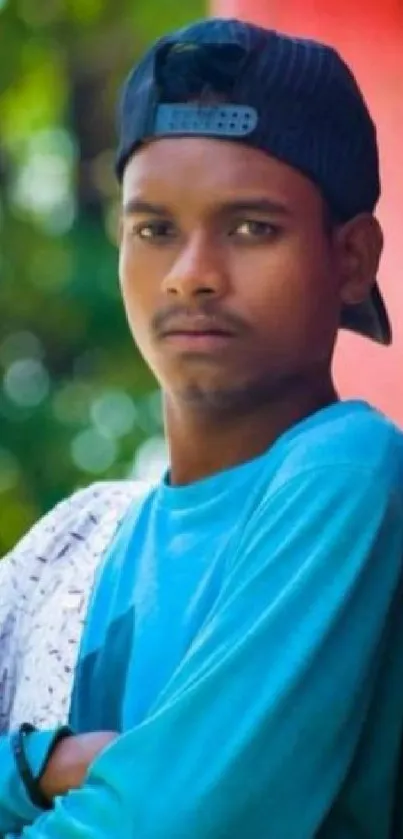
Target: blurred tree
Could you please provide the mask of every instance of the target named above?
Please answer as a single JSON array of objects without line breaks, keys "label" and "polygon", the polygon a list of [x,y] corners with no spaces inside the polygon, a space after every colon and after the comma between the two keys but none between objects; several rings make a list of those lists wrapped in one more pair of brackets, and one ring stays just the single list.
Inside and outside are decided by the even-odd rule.
[{"label": "blurred tree", "polygon": [[200,0],[29,0],[0,0],[0,539],[0,556],[9,549],[39,516],[74,489],[98,479],[121,477],[160,468],[165,456],[161,433],[159,393],[129,336],[118,291],[114,235],[117,213],[118,192],[113,175],[114,121],[119,86],[127,72],[152,39],[166,31],[204,15],[206,7]]}]

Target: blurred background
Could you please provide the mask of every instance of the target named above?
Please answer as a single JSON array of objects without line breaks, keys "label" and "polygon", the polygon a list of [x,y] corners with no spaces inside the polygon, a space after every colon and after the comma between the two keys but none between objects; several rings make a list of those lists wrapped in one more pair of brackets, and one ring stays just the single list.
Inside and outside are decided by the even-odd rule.
[{"label": "blurred background", "polygon": [[401,248],[401,209],[403,205],[403,6],[396,0],[276,0],[0,0],[0,558],[36,520],[64,496],[94,481],[130,476],[148,478],[160,475],[166,463],[159,394],[129,335],[118,290],[116,236],[119,194],[113,175],[116,106],[119,88],[131,65],[157,36],[209,13],[243,17],[272,28],[326,41],[336,46],[354,69],[375,120],[380,143],[383,190],[378,214],[387,236],[380,278],[394,326],[394,346],[386,350],[350,334],[340,334],[335,361],[336,382],[342,395],[367,399],[403,426],[403,270]]},{"label": "blurred background", "polygon": [[205,14],[204,0],[35,0],[0,0],[0,556],[6,552],[39,516],[74,489],[100,479],[160,473],[165,461],[159,397],[155,384],[133,344],[126,325],[118,289],[115,241],[118,193],[112,172],[117,92],[132,63],[159,34]]}]

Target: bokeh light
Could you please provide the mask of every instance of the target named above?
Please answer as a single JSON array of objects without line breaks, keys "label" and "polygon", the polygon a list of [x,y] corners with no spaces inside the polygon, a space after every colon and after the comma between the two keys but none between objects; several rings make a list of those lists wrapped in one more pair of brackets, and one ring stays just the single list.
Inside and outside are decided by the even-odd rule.
[{"label": "bokeh light", "polygon": [[89,428],[78,434],[73,440],[71,446],[71,456],[73,461],[82,471],[92,475],[99,475],[103,473],[112,466],[116,459],[117,455],[117,447],[115,442],[111,439],[103,436],[95,429]]},{"label": "bokeh light", "polygon": [[70,229],[74,220],[76,210],[73,190],[72,171],[74,160],[74,149],[72,141],[67,132],[59,128],[35,133],[26,145],[24,157],[14,185],[13,198],[16,209],[29,213],[48,233],[54,235],[64,233]]},{"label": "bokeh light", "polygon": [[158,481],[164,474],[168,466],[168,452],[166,443],[164,437],[160,436],[155,436],[146,441],[139,448],[136,454],[133,465],[130,471],[130,476],[143,481],[153,483]]},{"label": "bokeh light", "polygon": [[28,408],[37,406],[45,399],[48,394],[50,386],[50,382],[48,373],[41,361],[33,358],[28,358],[15,361],[8,368],[5,374],[3,384],[4,390],[9,399],[19,406]]},{"label": "bokeh light", "polygon": [[132,430],[135,424],[137,413],[134,401],[128,394],[123,391],[116,391],[110,390],[105,392],[99,398],[94,401],[91,407],[91,418],[98,432],[109,439],[117,439],[126,435]]}]

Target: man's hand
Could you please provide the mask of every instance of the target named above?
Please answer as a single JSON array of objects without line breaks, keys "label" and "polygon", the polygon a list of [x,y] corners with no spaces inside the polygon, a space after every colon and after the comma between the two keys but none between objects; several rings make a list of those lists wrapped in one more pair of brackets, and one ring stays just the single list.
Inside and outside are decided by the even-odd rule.
[{"label": "man's hand", "polygon": [[40,787],[43,793],[50,801],[58,795],[63,795],[75,788],[80,787],[83,782],[89,766],[101,751],[118,737],[117,732],[107,731],[102,731],[67,737],[61,740],[57,745],[52,754],[45,771],[40,781]]}]

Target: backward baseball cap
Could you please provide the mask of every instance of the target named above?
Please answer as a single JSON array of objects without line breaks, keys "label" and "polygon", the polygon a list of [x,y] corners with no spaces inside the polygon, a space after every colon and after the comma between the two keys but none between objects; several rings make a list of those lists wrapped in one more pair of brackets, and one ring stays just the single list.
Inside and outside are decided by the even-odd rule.
[{"label": "backward baseball cap", "polygon": [[[335,217],[342,222],[364,213],[373,213],[380,195],[379,160],[375,127],[362,94],[352,73],[335,49],[319,42],[292,37],[237,20],[212,18],[195,23],[158,40],[131,72],[124,86],[119,111],[119,145],[116,160],[116,175],[121,181],[127,161],[143,143],[154,138],[172,136],[203,136],[240,142],[261,150],[303,173],[317,185]],[[376,282],[365,302],[343,307],[340,326],[388,346],[392,340],[391,325],[379,287]]]}]

